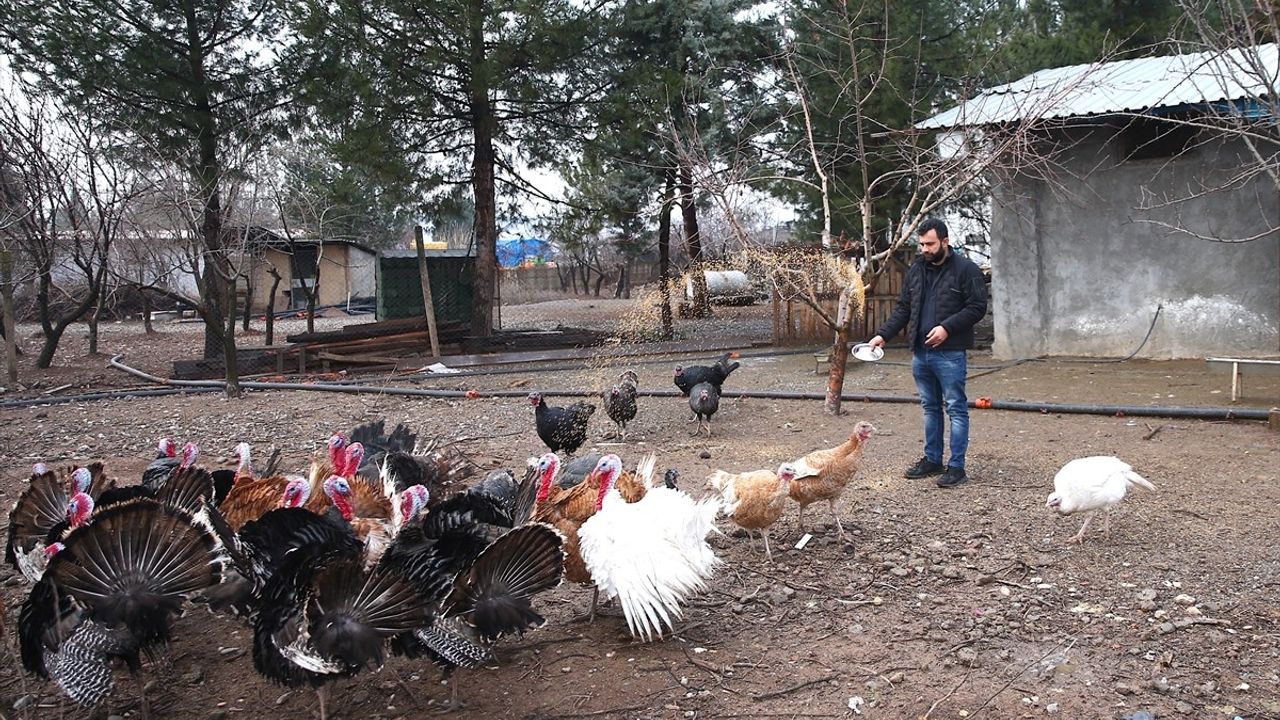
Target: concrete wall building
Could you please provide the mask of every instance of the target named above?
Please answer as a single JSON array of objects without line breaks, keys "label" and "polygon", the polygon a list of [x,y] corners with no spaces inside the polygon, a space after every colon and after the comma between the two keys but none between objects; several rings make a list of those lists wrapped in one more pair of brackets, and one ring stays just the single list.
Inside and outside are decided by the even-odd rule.
[{"label": "concrete wall building", "polygon": [[[986,93],[921,125],[930,128],[989,128],[1033,118],[1041,139],[1059,149],[1050,175],[1007,177],[993,187],[991,240],[995,354],[1003,359],[1051,355],[1125,357],[1139,348],[1138,357],[1183,358],[1225,355],[1262,357],[1280,355],[1280,192],[1268,172],[1248,172],[1259,164],[1239,133],[1220,123],[1225,111],[1257,114],[1259,132],[1275,135],[1275,119],[1254,102],[1259,92],[1246,79],[1222,77],[1244,63],[1218,61],[1204,53],[1047,70]],[[1275,44],[1239,51],[1249,52],[1275,75]]]}]

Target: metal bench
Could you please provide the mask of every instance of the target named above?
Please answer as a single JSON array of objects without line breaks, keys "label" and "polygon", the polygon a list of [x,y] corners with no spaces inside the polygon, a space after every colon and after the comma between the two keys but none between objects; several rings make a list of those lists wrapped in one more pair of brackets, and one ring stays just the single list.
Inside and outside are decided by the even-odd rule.
[{"label": "metal bench", "polygon": [[1242,385],[1241,378],[1244,373],[1265,374],[1280,374],[1280,360],[1206,357],[1206,362],[1210,371],[1219,372],[1231,372],[1231,401],[1236,402],[1242,393]]}]

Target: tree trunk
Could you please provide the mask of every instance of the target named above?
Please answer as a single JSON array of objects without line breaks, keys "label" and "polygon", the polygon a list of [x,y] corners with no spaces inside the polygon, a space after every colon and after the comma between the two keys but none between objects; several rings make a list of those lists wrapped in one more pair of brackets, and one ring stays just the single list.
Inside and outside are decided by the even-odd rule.
[{"label": "tree trunk", "polygon": [[245,275],[245,285],[246,289],[242,323],[242,330],[246,332],[250,330],[250,326],[252,313],[252,305],[254,293],[254,285],[252,281],[252,269],[249,275]]},{"label": "tree trunk", "polygon": [[849,354],[849,339],[852,326],[857,316],[854,310],[855,302],[847,290],[842,292],[838,303],[835,333],[835,341],[831,351],[829,371],[824,409],[830,414],[837,415],[841,414],[841,399]]},{"label": "tree trunk", "polygon": [[623,297],[623,293],[627,282],[627,267],[626,263],[620,263],[618,267],[618,280],[615,289],[614,298],[618,299]]},{"label": "tree trunk", "polygon": [[494,137],[498,128],[490,97],[490,69],[487,56],[484,21],[486,4],[484,0],[470,0],[468,7],[470,42],[470,64],[471,70],[470,111],[474,137],[473,186],[475,214],[476,268],[473,290],[472,324],[471,333],[479,338],[492,335],[495,285],[497,274],[496,241],[496,205]]},{"label": "tree trunk", "polygon": [[827,413],[835,415],[841,414],[841,401],[848,357],[849,327],[847,323],[837,330],[836,334],[835,343],[832,348],[830,358],[830,367],[827,384],[826,396],[824,409]]},{"label": "tree trunk", "polygon": [[710,306],[703,266],[703,253],[691,176],[691,168],[683,165],[680,169],[680,191],[683,227],[690,258],[690,266],[689,270],[693,286],[692,317],[707,317],[710,313]]},{"label": "tree trunk", "polygon": [[67,314],[54,319],[49,304],[49,289],[52,284],[51,270],[46,267],[41,274],[38,285],[37,294],[38,313],[40,317],[44,337],[44,341],[36,363],[37,367],[43,369],[50,367],[63,333],[69,325],[83,317],[96,298],[101,283],[92,286],[78,305]]},{"label": "tree trunk", "polygon": [[671,340],[674,336],[670,286],[670,256],[671,214],[674,185],[673,174],[669,169],[665,174],[665,179],[660,211],[658,238],[659,260],[659,277],[661,301],[662,340]]},{"label": "tree trunk", "polygon": [[3,314],[0,318],[0,325],[3,329],[8,384],[12,386],[18,382],[16,331],[13,294],[12,271],[12,256],[9,250],[0,248],[0,310]]},{"label": "tree trunk", "polygon": [[602,285],[607,278],[607,276],[602,272],[598,272],[596,281],[594,287],[594,296],[598,298],[600,297]]},{"label": "tree trunk", "polygon": [[100,321],[103,310],[105,289],[98,292],[99,298],[92,312],[89,313],[87,321],[88,329],[88,355],[93,356],[98,355],[99,335],[99,329]]},{"label": "tree trunk", "polygon": [[143,289],[139,289],[142,303],[142,310],[144,329],[145,334],[150,335],[155,333],[152,322],[153,303],[149,292]]},{"label": "tree trunk", "polygon": [[265,344],[270,347],[274,341],[274,324],[275,300],[277,296],[278,288],[282,281],[282,278],[273,266],[269,271],[273,278],[271,288],[267,298],[265,321]]}]

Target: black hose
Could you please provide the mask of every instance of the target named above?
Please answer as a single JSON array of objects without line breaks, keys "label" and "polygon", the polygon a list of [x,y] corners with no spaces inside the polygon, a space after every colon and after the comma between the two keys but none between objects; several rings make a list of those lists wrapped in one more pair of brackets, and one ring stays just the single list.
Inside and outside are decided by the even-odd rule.
[{"label": "black hose", "polygon": [[[994,409],[1054,413],[1073,413],[1118,416],[1142,416],[1233,420],[1268,420],[1268,410],[1252,408],[1131,406],[1045,403],[1017,401],[991,401],[990,408]],[[493,398],[524,398],[528,393],[522,390],[442,390],[315,383],[244,382],[241,387],[247,389],[306,391],[436,398],[488,397]],[[794,400],[826,400],[823,393],[791,391],[733,391],[725,393],[725,397],[738,398]],[[141,378],[165,384],[180,384],[185,387],[223,388],[224,382],[212,380],[194,381],[176,381],[157,377],[123,364],[117,355],[110,362],[112,366]],[[912,395],[878,395],[846,393],[841,395],[844,401],[919,404],[919,397]],[[585,390],[547,390],[545,395],[565,397],[595,397],[598,392]],[[647,397],[679,397],[680,393],[675,389],[663,390],[640,390],[637,395]],[[976,401],[970,401],[970,407],[978,407]]]},{"label": "black hose", "polygon": [[54,405],[112,399],[155,397],[193,393],[212,392],[222,391],[223,387],[194,387],[190,388],[164,388],[130,389],[111,391],[101,391],[69,396],[55,396],[42,398],[20,399],[0,402],[0,409],[11,409],[47,405]]}]

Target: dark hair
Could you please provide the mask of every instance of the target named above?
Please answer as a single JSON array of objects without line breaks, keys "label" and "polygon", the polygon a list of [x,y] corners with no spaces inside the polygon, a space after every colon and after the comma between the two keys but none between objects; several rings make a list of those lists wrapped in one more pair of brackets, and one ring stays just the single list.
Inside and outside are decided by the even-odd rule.
[{"label": "dark hair", "polygon": [[931,230],[936,231],[938,239],[944,239],[948,238],[948,229],[944,222],[940,219],[931,217],[924,220],[917,229],[917,235],[922,236],[926,234]]}]

